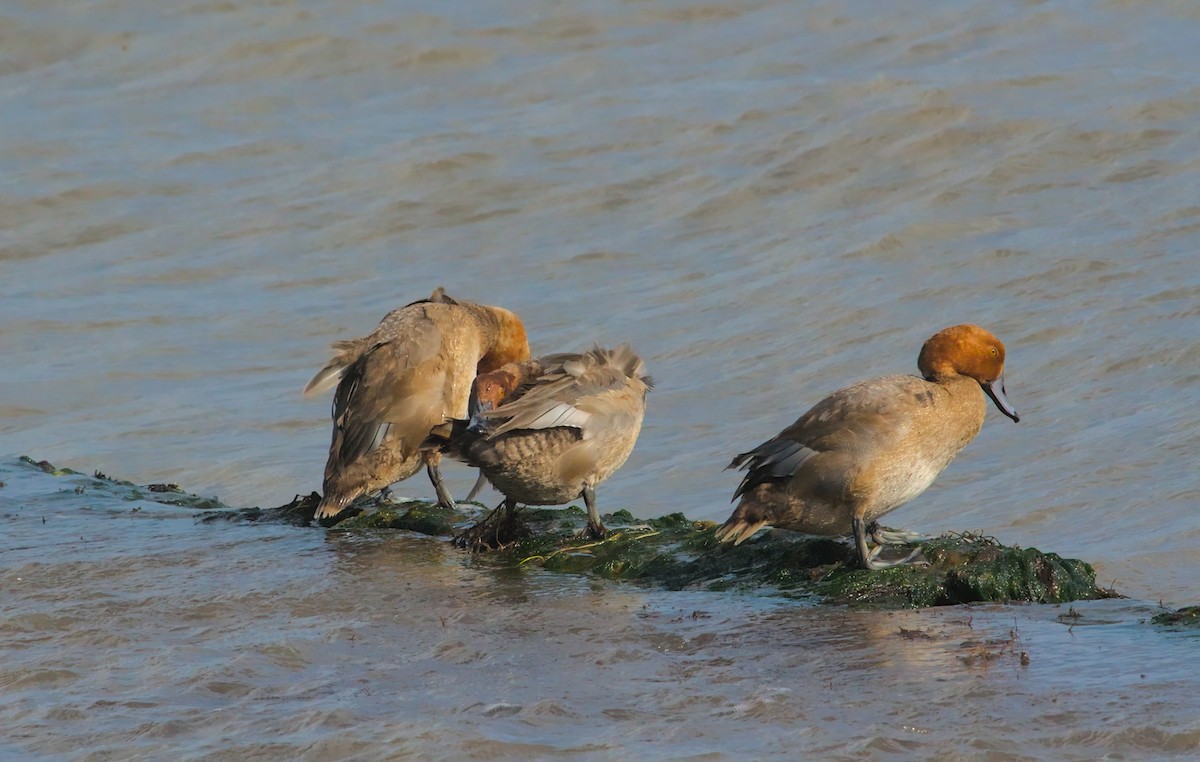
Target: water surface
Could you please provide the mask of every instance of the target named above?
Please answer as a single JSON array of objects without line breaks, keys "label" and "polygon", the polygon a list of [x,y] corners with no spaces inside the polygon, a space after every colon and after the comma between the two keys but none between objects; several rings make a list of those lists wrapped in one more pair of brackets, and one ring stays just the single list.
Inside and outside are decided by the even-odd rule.
[{"label": "water surface", "polygon": [[[196,525],[184,511],[103,511],[49,492],[34,509],[20,490],[0,489],[8,539],[0,547],[5,658],[2,719],[10,756],[226,758],[700,756],[1136,757],[1195,752],[1200,744],[1192,640],[1147,630],[1145,605],[1195,603],[1200,564],[1195,408],[1200,377],[1199,15],[1190,3],[922,2],[901,7],[828,2],[439,3],[193,0],[157,6],[123,0],[15,1],[0,10],[0,451],[145,482],[170,481],[237,505],[274,505],[318,487],[329,438],[328,402],[298,395],[333,339],[368,332],[386,311],[444,285],[453,294],[518,309],[539,353],[631,340],[657,380],[641,439],[628,465],[599,490],[602,508],[723,520],[737,477],[722,470],[732,455],[768,438],[828,392],[862,377],[914,370],[919,344],[936,329],[966,320],[988,326],[1008,344],[1008,391],[1022,422],[990,413],[983,432],[926,494],[893,515],[896,524],[923,531],[972,530],[1094,561],[1101,579],[1135,600],[1084,606],[1093,627],[1059,624],[1060,609],[1025,607],[885,615],[809,608],[767,596],[680,594],[491,569],[426,540],[397,536],[347,537],[285,527]],[[961,642],[1005,638],[1015,626],[1032,661],[966,662]],[[472,474],[449,467],[453,490],[465,493]],[[415,478],[398,491],[425,497],[429,486]],[[901,637],[899,627],[934,632],[933,641]]]}]

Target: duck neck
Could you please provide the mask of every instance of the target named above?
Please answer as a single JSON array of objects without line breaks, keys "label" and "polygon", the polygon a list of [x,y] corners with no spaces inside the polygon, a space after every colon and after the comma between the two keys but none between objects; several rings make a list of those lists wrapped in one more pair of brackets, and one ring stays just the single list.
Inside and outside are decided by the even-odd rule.
[{"label": "duck neck", "polygon": [[530,351],[523,324],[515,314],[502,308],[494,307],[481,307],[478,316],[484,325],[487,339],[483,348],[484,352],[478,363],[476,371],[477,375],[493,371],[511,362],[517,362],[529,359]]}]

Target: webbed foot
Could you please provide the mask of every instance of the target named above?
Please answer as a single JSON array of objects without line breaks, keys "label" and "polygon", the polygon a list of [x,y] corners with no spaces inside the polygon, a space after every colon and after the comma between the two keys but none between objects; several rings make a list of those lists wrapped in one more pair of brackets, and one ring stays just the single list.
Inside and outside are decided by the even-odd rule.
[{"label": "webbed foot", "polygon": [[[862,519],[855,517],[853,521],[853,529],[856,549],[859,562],[862,567],[871,570],[877,570],[912,564],[928,564],[919,547],[915,549],[902,559],[884,561],[877,558],[884,546],[880,543],[873,548],[868,548],[867,541],[868,527]],[[876,533],[880,531],[891,534],[896,533],[896,530],[880,530],[877,523],[872,522],[872,538],[876,540]],[[916,534],[902,532],[899,534]]]}]

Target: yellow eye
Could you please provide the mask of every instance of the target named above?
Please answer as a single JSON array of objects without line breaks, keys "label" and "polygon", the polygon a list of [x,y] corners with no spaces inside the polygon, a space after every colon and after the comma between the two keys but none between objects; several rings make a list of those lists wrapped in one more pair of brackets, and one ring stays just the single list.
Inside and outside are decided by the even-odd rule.
[{"label": "yellow eye", "polygon": [[991,347],[990,350],[991,355],[994,357],[998,356],[998,349],[995,347]]}]

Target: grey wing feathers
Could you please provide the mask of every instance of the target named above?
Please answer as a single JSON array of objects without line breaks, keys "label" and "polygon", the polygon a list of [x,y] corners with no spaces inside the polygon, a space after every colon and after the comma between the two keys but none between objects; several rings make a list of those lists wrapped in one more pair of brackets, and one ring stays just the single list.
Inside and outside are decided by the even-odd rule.
[{"label": "grey wing feathers", "polygon": [[335,386],[342,377],[347,367],[351,365],[360,354],[363,347],[364,339],[351,339],[332,342],[332,347],[335,352],[334,356],[322,369],[317,372],[304,388],[303,395],[308,396],[325,391]]},{"label": "grey wing feathers", "polygon": [[346,366],[342,364],[331,362],[325,366],[308,382],[303,391],[303,396],[309,396],[326,391],[337,383],[345,370]]},{"label": "grey wing feathers", "polygon": [[[815,454],[837,450],[839,439],[843,442],[865,428],[873,426],[880,416],[887,416],[894,422],[887,430],[893,438],[902,436],[909,420],[900,401],[905,397],[896,390],[923,390],[926,382],[913,376],[888,376],[862,382],[840,390],[820,401],[772,439],[734,458],[729,468],[748,469],[747,473],[734,495],[734,500],[759,484],[795,476]],[[870,428],[876,435],[879,429]]]},{"label": "grey wing feathers", "polygon": [[542,358],[546,364],[544,372],[531,382],[520,387],[509,400],[492,410],[478,412],[476,417],[488,431],[490,437],[498,436],[508,431],[519,429],[550,428],[557,426],[570,426],[581,428],[590,416],[577,408],[576,404],[582,395],[586,393],[576,377],[565,371],[559,358]]},{"label": "grey wing feathers", "polygon": [[747,491],[758,485],[768,481],[784,479],[794,475],[816,452],[800,442],[792,439],[777,437],[762,444],[753,450],[735,457],[728,468],[748,469],[748,472],[735,492],[733,498],[735,500]]},{"label": "grey wing feathers", "polygon": [[360,357],[345,370],[335,392],[332,413],[335,426],[342,432],[342,442],[338,455],[341,464],[350,463],[375,447],[386,433],[384,421],[370,418],[359,402],[363,389],[364,373],[370,352]]},{"label": "grey wing feathers", "polygon": [[560,354],[544,356],[535,361],[540,364],[540,375],[523,384],[508,401],[493,410],[475,412],[475,421],[492,437],[517,429],[541,429],[563,427],[584,429],[595,413],[605,413],[606,394],[623,390],[633,382],[649,388],[649,378],[642,376],[644,364],[627,344],[612,350],[596,347],[582,354]]}]

